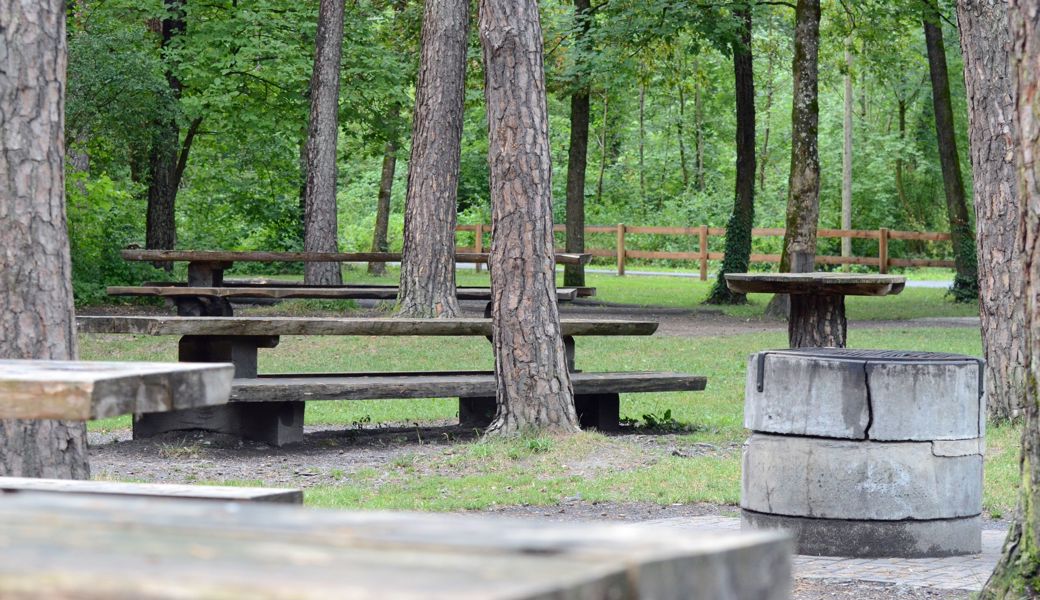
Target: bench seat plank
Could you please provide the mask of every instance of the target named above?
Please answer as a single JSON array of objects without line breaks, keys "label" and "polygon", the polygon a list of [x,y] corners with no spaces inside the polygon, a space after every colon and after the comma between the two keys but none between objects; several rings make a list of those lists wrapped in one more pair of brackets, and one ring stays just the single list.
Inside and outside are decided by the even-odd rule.
[{"label": "bench seat plank", "polygon": [[[395,300],[398,295],[398,287],[296,286],[225,286],[217,287],[174,285],[111,286],[106,289],[109,296],[155,297],[210,297],[233,298],[289,299],[356,299]],[[489,301],[491,297],[491,288],[459,288],[456,293],[458,300],[480,300]],[[577,290],[572,288],[558,288],[557,294],[558,301],[573,301],[578,295]]]},{"label": "bench seat plank", "polygon": [[[480,318],[438,319],[368,318],[239,317],[118,316],[79,316],[76,321],[79,331],[85,333],[99,333],[157,335],[240,336],[321,335],[396,336],[490,336],[492,332],[491,319]],[[659,323],[652,321],[561,319],[561,327],[563,336],[600,336],[653,335]]]},{"label": "bench seat plank", "polygon": [[[278,375],[266,375],[256,378],[235,379],[232,385],[231,402],[255,402],[419,398],[492,397],[496,394],[495,378],[492,372],[474,373],[460,373],[345,374],[316,376]],[[579,372],[570,374],[575,395],[585,395],[677,391],[700,391],[705,389],[706,377],[666,372]]]},{"label": "bench seat plank", "polygon": [[0,477],[0,492],[6,493],[19,492],[31,492],[98,495],[128,497],[153,497],[219,501],[262,502],[293,504],[303,504],[303,493],[300,489],[249,487],[214,486],[144,483],[131,483],[108,481],[91,481],[6,477]]},{"label": "bench seat plank", "polygon": [[112,362],[27,360],[0,360],[0,419],[56,419],[79,420],[99,419],[133,413],[163,412],[172,410],[224,404],[228,400],[233,372],[233,365],[220,363],[184,363]]},{"label": "bench seat plank", "polygon": [[[230,263],[237,262],[401,262],[402,253],[384,252],[357,252],[353,253],[309,252],[232,251],[190,251],[168,250],[125,249],[121,251],[122,259],[130,261],[167,262]],[[559,253],[555,255],[556,264],[587,264],[592,258],[591,254]],[[455,262],[484,264],[488,262],[489,253],[455,252]]]},{"label": "bench seat plank", "polygon": [[[348,283],[340,285],[320,285],[306,284],[299,281],[261,279],[226,279],[222,280],[221,286],[227,288],[276,288],[280,287],[306,289],[392,289],[395,293],[399,289],[398,285],[385,284],[357,283]],[[565,287],[557,290],[575,290],[577,297],[595,297],[598,289],[594,287]],[[145,287],[186,287],[187,283],[170,281],[147,281],[140,284]],[[490,288],[486,286],[456,286],[457,292],[470,291],[490,292]]]}]

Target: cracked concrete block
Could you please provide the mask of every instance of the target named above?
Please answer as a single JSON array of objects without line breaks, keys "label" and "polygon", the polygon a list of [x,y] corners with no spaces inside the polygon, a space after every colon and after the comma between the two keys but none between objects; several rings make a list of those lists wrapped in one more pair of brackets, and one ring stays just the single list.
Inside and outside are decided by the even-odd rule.
[{"label": "cracked concrete block", "polygon": [[744,447],[741,508],[767,514],[820,518],[866,520],[945,519],[980,515],[982,506],[982,456],[978,454],[962,456],[935,456],[931,442],[874,442],[779,436],[755,433]]},{"label": "cracked concrete block", "polygon": [[745,403],[745,427],[758,432],[861,440],[908,441],[975,439],[984,435],[984,399],[980,397],[979,364],[974,358],[945,354],[942,359],[887,360],[882,356],[871,358],[865,356],[869,351],[827,349],[827,354],[814,355],[812,351],[773,351],[752,355],[748,362]]},{"label": "cracked concrete block", "polygon": [[[765,361],[760,360],[760,354],[752,354],[748,359],[745,408],[745,427],[754,431],[855,439],[863,439],[870,420],[862,362],[834,360],[823,360],[813,357],[766,353]],[[761,376],[763,390],[758,390],[760,364],[764,370]]]}]

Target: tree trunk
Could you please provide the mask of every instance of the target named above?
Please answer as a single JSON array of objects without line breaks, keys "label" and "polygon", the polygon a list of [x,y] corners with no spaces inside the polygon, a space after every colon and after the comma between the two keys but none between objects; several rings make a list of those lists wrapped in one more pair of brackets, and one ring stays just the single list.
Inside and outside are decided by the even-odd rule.
[{"label": "tree trunk", "polygon": [[[310,113],[308,125],[306,194],[304,220],[304,250],[310,252],[338,252],[337,201],[337,155],[340,67],[344,22],[344,0],[321,0],[319,6],[318,24],[315,42],[315,56],[310,86]],[[307,262],[305,266],[305,283],[312,285],[342,285],[341,264],[336,262],[322,263]]]},{"label": "tree trunk", "polygon": [[1031,371],[1026,375],[1022,409],[1025,419],[1022,435],[1019,507],[1005,543],[1002,557],[980,595],[981,600],[1014,600],[1035,596],[1040,584],[1040,509],[1040,388],[1040,305],[1037,300],[1040,296],[1040,163],[1035,158],[1040,149],[1040,11],[1040,0],[1009,0],[1010,45],[1012,57],[1010,70],[1014,85],[1013,153],[1018,180],[1019,216],[1022,222],[1019,246],[1025,296],[1024,327],[1028,355],[1025,361]]},{"label": "tree trunk", "polygon": [[978,282],[975,237],[967,210],[957,148],[943,36],[938,12],[933,0],[927,0],[923,20],[930,74],[939,154],[956,268],[956,274],[951,293],[957,301],[970,302],[978,299]]},{"label": "tree trunk", "polygon": [[[584,230],[585,224],[584,203],[590,118],[590,107],[589,86],[587,81],[583,81],[581,87],[571,95],[570,130],[566,195],[566,234],[565,248],[568,253],[584,253]],[[587,35],[591,25],[590,13],[591,7],[589,0],[575,0],[575,17],[581,37],[574,44],[582,50],[587,44]],[[585,287],[584,265],[564,265],[564,286],[569,287]]]},{"label": "tree trunk", "polygon": [[765,189],[766,171],[769,155],[769,140],[770,134],[771,112],[775,88],[773,78],[774,58],[771,52],[768,56],[766,80],[766,101],[763,120],[765,124],[765,129],[763,137],[763,142],[758,163],[759,171],[759,189]]},{"label": "tree trunk", "polygon": [[[820,11],[819,0],[798,0],[796,7],[793,70],[792,146],[786,225],[780,267],[781,272],[812,272],[815,266],[819,209],[819,164],[817,140],[818,136],[818,63]],[[789,312],[789,298],[779,293],[770,302],[766,313],[775,316],[786,316]]]},{"label": "tree trunk", "polygon": [[[698,84],[694,90],[694,120],[695,142],[695,186],[698,191],[704,191],[705,187],[704,150],[703,132],[704,128],[703,119],[703,104],[700,80],[698,80]],[[696,72],[700,73],[699,64],[695,66]]]},{"label": "tree trunk", "polygon": [[756,167],[755,126],[755,98],[752,47],[752,14],[746,6],[735,11],[741,23],[740,40],[733,44],[736,110],[736,146],[737,152],[734,208],[726,230],[724,262],[707,303],[714,304],[746,304],[746,295],[731,292],[725,282],[725,273],[746,272],[749,268],[754,214],[754,184]]},{"label": "tree trunk", "polygon": [[409,168],[399,302],[401,316],[454,318],[459,314],[455,285],[455,244],[456,210],[465,92],[465,78],[469,17],[469,0],[428,0],[425,6],[422,29],[420,68],[416,92],[412,146]]},{"label": "tree trunk", "polygon": [[[393,139],[386,143],[384,154],[378,197],[376,219],[371,250],[375,252],[388,252],[388,227],[393,183],[395,174],[397,145]],[[369,262],[368,271],[369,275],[382,276],[386,274],[386,267],[384,262]]]},{"label": "tree trunk", "polygon": [[[175,204],[179,180],[177,175],[178,153],[180,146],[180,131],[175,117],[156,124],[152,137],[148,160],[149,174],[147,196],[146,227],[146,247],[150,249],[174,249],[176,242]],[[182,34],[185,28],[184,5],[187,0],[164,0],[166,15],[161,22],[161,48],[165,50],[176,36]],[[165,75],[174,99],[180,98],[182,83],[169,69]]]},{"label": "tree trunk", "polygon": [[[844,107],[842,169],[842,191],[841,228],[849,231],[852,227],[852,162],[853,140],[853,103],[852,66],[851,39],[847,39],[844,54],[846,71],[844,75]],[[851,257],[852,239],[844,236],[841,240],[841,257]],[[848,270],[849,265],[845,264],[843,269]]]},{"label": "tree trunk", "polygon": [[895,161],[895,184],[897,195],[909,218],[913,221],[914,215],[910,208],[905,188],[904,177],[904,168],[903,149],[902,144],[905,140],[906,134],[906,123],[907,103],[905,99],[899,98],[897,101],[897,109],[899,138],[901,143],[900,148]]},{"label": "tree trunk", "polygon": [[644,157],[645,145],[645,84],[640,82],[639,93],[639,129],[638,146],[639,168],[640,198],[641,204],[645,206],[646,198],[645,165]]},{"label": "tree trunk", "polygon": [[845,309],[844,296],[820,296],[809,294],[790,295],[790,317],[788,327],[790,348],[821,347],[829,347],[842,348],[846,347],[846,335],[847,325]]},{"label": "tree trunk", "polygon": [[551,178],[542,35],[536,0],[481,0],[479,21],[485,68],[485,91],[488,117],[490,186],[492,202],[492,244],[490,265],[493,303],[492,323],[497,391],[497,413],[488,433],[514,435],[533,430],[567,433],[579,431],[555,295]]},{"label": "tree trunk", "polygon": [[[32,2],[0,2],[0,73],[0,168],[0,359],[76,359],[76,347],[69,242],[67,233],[64,190],[64,92],[66,88],[66,60],[65,3],[58,0],[39,0]],[[0,476],[11,476],[89,479],[85,426],[82,422],[0,420]]]},{"label": "tree trunk", "polygon": [[603,111],[600,140],[601,154],[597,184],[597,202],[602,202],[605,170],[607,161],[608,118],[609,98],[608,94],[604,91]]},{"label": "tree trunk", "polygon": [[684,84],[681,80],[677,85],[679,102],[679,118],[677,122],[677,128],[678,142],[680,154],[680,162],[684,192],[689,186],[689,171],[687,162],[684,125],[685,123],[685,108],[686,104]]},{"label": "tree trunk", "polygon": [[1009,70],[1007,4],[975,0],[961,0],[957,6],[969,108],[969,133],[978,239],[980,312],[986,364],[986,387],[988,414],[992,420],[1007,420],[1018,416],[1023,396],[1027,366],[1024,321],[1025,304],[1018,238],[1020,220],[1011,142],[1014,110],[1014,97]]}]

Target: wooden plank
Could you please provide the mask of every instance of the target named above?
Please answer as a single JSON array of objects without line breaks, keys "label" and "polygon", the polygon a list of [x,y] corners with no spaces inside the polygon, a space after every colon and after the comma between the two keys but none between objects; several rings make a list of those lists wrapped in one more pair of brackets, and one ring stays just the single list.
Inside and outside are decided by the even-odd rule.
[{"label": "wooden plank", "polygon": [[[266,376],[255,378],[234,380],[231,396],[231,402],[256,402],[425,398],[483,397],[494,396],[497,390],[493,372],[478,373],[420,373],[344,374],[300,377],[294,375]],[[600,373],[579,372],[570,374],[575,394],[602,394],[658,392],[699,391],[705,389],[706,377],[678,373],[660,372],[640,372]]]},{"label": "wooden plank", "polygon": [[270,504],[215,505],[192,501],[77,496],[17,494],[0,503],[0,597],[31,598],[208,598],[402,600],[546,600],[550,598],[654,598],[660,600],[716,600],[720,598],[787,599],[791,583],[790,545],[786,535],[778,532],[737,532],[722,534],[693,534],[660,528],[603,523],[569,524],[468,515],[331,511]]},{"label": "wooden plank", "polygon": [[929,259],[905,259],[889,258],[889,265],[893,267],[930,267],[955,268],[955,261],[951,260]]},{"label": "wooden plank", "polygon": [[[300,286],[296,287],[264,286],[199,287],[195,286],[175,285],[173,286],[110,286],[107,290],[108,294],[114,296],[157,297],[212,297],[235,298],[288,299],[365,299],[392,300],[397,298],[398,287]],[[458,288],[457,293],[458,299],[491,301],[491,288]],[[573,301],[577,296],[577,290],[573,288],[558,288],[557,294],[558,301]]]},{"label": "wooden plank", "polygon": [[[166,316],[81,316],[76,318],[79,331],[85,333],[106,333],[152,335],[266,336],[301,335],[423,336],[491,336],[491,319],[475,318],[445,319],[356,318],[260,317],[188,317]],[[653,335],[659,323],[652,321],[574,319],[561,319],[561,325],[563,336],[584,336]]]},{"label": "wooden plank", "polygon": [[899,240],[939,241],[948,241],[952,239],[949,233],[927,232],[893,231],[888,232],[890,239]]},{"label": "wooden plank", "polygon": [[[242,262],[396,262],[401,261],[402,253],[365,252],[351,253],[241,251],[189,251],[129,249],[121,251],[122,258],[129,261],[168,262],[227,263]],[[564,253],[556,255],[556,264],[586,264],[591,257],[584,254]],[[488,253],[474,253],[456,252],[455,261],[463,263],[488,263]]]},{"label": "wooden plank", "polygon": [[0,477],[0,491],[5,493],[24,492],[102,495],[108,496],[174,498],[196,500],[248,502],[263,502],[293,504],[303,504],[303,493],[300,489],[282,488],[187,485],[146,483],[131,483],[108,481],[88,481],[7,477]]},{"label": "wooden plank", "polygon": [[78,420],[98,419],[133,413],[162,412],[171,410],[225,404],[230,393],[233,366],[221,363],[175,363],[0,360],[0,419],[55,419]]},{"label": "wooden plank", "polygon": [[699,252],[673,252],[653,251],[627,250],[625,255],[629,258],[662,260],[665,259],[694,261],[699,260],[701,256]]},{"label": "wooden plank", "polygon": [[905,277],[889,275],[853,274],[813,272],[815,273],[736,273],[726,274],[727,285],[733,291],[739,293],[782,293],[793,294],[882,296],[900,293],[905,285]]}]

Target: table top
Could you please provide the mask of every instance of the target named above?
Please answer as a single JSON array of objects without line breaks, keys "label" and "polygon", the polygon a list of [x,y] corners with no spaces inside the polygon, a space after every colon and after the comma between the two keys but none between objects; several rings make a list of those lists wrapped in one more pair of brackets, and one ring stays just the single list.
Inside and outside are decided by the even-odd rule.
[{"label": "table top", "polygon": [[644,598],[702,600],[721,598],[774,597],[766,591],[790,587],[790,545],[780,532],[736,532],[724,534],[693,534],[643,526],[611,524],[571,524],[484,516],[318,510],[283,505],[215,504],[172,499],[95,497],[21,493],[0,500],[0,595],[24,598],[74,597],[86,590],[99,597],[141,598],[168,597],[269,598],[440,599]]},{"label": "table top", "polygon": [[[198,251],[127,249],[120,252],[122,258],[129,261],[226,263],[241,262],[399,262],[402,258],[402,253],[386,252],[353,252],[349,253],[331,252],[281,252],[259,251]],[[592,259],[592,254],[556,253],[556,264],[586,264]],[[488,263],[489,253],[455,252],[455,262],[476,263]]]},{"label": "table top", "polygon": [[[398,297],[398,287],[338,286],[327,287],[298,285],[286,286],[198,286],[176,285],[144,285],[142,286],[108,286],[107,294],[115,296],[186,297],[200,297],[284,299],[363,299],[392,300]],[[476,300],[491,301],[493,291],[489,288],[457,288],[456,295],[459,300]],[[558,301],[571,301],[577,298],[579,292],[573,288],[557,288],[556,292]]]},{"label": "table top", "polygon": [[906,280],[904,276],[872,274],[857,274],[822,272],[811,273],[729,273],[725,275],[729,289],[737,293],[778,293],[789,294],[882,296],[898,294],[903,290]]},{"label": "table top", "polygon": [[83,420],[107,418],[124,414],[154,412],[223,404],[228,401],[234,369],[232,365],[221,363],[178,363],[0,360],[0,419],[50,419]]}]

